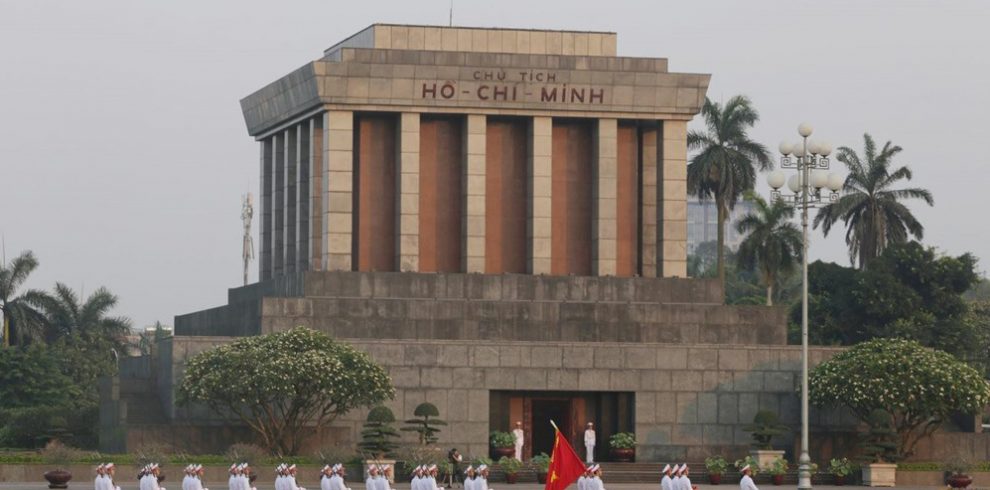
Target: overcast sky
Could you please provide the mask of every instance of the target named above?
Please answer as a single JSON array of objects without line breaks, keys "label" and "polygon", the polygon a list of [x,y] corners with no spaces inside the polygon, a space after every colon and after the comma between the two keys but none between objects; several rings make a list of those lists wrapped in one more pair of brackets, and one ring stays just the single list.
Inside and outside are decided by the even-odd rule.
[{"label": "overcast sky", "polygon": [[[103,284],[121,297],[119,313],[132,317],[138,327],[160,320],[170,325],[174,315],[224,304],[227,288],[241,284],[240,195],[258,189],[258,147],[247,134],[237,101],[251,92],[318,57],[323,49],[375,22],[447,25],[449,0],[349,1],[86,1],[0,0],[0,226],[8,259],[23,250],[33,250],[42,262],[28,286],[50,289],[57,280],[88,293]],[[988,199],[985,143],[990,129],[987,112],[990,107],[990,1],[711,1],[455,0],[453,17],[455,25],[616,31],[619,55],[669,58],[670,71],[713,73],[709,96],[716,100],[742,93],[751,97],[763,118],[751,135],[774,149],[781,139],[796,140],[799,121],[813,123],[816,136],[861,150],[864,131],[905,147],[896,162],[912,167],[915,184],[931,189],[937,205],[909,204],[926,228],[925,242],[951,254],[973,252],[990,268],[990,232],[983,218]],[[841,229],[826,239],[814,232],[811,256],[848,264]]]}]

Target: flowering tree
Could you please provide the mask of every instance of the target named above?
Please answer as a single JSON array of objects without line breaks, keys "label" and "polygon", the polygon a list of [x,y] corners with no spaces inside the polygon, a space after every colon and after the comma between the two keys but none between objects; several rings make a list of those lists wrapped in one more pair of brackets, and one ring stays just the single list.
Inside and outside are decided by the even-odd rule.
[{"label": "flowering tree", "polygon": [[918,441],[938,430],[945,418],[953,412],[978,413],[990,402],[990,387],[980,373],[945,352],[926,348],[914,341],[884,338],[861,343],[821,364],[810,375],[809,383],[811,402],[819,406],[846,406],[861,420],[868,422],[873,411],[880,410],[888,414],[899,439],[896,455],[901,458],[911,456]]},{"label": "flowering tree", "polygon": [[306,439],[317,432],[314,428],[326,427],[338,416],[356,407],[370,407],[394,396],[394,390],[387,372],[367,355],[311,329],[299,327],[285,332],[246,338],[197,355],[187,362],[184,378],[178,389],[179,403],[202,402],[221,414],[232,413],[253,430],[265,446],[281,455],[296,454]]}]

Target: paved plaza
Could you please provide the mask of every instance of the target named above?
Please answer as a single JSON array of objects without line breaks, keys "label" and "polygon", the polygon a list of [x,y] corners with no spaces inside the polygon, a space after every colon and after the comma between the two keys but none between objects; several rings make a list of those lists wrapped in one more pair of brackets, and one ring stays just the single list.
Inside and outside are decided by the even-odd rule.
[{"label": "paved plaza", "polygon": [[[47,484],[43,483],[32,482],[30,483],[0,483],[0,490],[41,490],[47,488]],[[545,486],[535,483],[523,483],[512,485],[495,482],[490,487],[497,490],[542,490]],[[605,485],[608,490],[620,490],[659,489],[659,484],[651,485],[627,483],[618,484],[609,484],[606,480]],[[717,486],[705,485],[697,485],[698,490],[737,490],[738,484]],[[762,485],[763,490],[796,490],[796,485],[784,485],[778,486]],[[92,487],[87,480],[86,484],[79,482],[78,484],[70,483],[68,490],[85,490]],[[842,490],[850,488],[866,488],[868,487],[832,486],[813,486],[819,490]],[[172,482],[171,486],[167,480],[164,484],[165,490],[181,490],[181,482]],[[942,487],[906,486],[897,486],[901,490],[915,490],[937,488]],[[121,484],[121,490],[138,490],[137,482],[133,484]],[[319,486],[313,482],[302,482],[307,490],[319,490]],[[363,489],[363,483],[350,482],[346,484],[353,490]],[[274,486],[270,484],[257,484],[257,490],[274,490]],[[401,483],[392,487],[398,490],[409,490],[409,483]],[[226,485],[213,486],[213,490],[226,490]],[[970,490],[979,490],[983,487],[970,486]],[[570,488],[576,488],[573,484]]]}]

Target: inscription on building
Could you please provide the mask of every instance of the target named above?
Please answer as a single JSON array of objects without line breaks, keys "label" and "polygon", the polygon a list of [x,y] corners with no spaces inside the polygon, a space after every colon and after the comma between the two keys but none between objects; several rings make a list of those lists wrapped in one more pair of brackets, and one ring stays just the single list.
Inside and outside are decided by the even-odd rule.
[{"label": "inscription on building", "polygon": [[557,72],[534,70],[473,70],[472,80],[423,81],[419,95],[424,99],[455,100],[472,99],[484,102],[535,102],[549,104],[574,104],[597,105],[603,104],[605,100],[605,87],[557,83]]}]

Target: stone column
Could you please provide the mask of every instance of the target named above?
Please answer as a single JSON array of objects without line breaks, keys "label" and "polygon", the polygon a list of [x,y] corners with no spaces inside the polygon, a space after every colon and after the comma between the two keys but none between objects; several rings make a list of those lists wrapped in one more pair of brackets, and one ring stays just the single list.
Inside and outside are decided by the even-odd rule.
[{"label": "stone column", "polygon": [[353,176],[354,168],[353,145],[353,113],[349,111],[329,111],[323,115],[323,138],[325,150],[323,186],[325,192],[324,235],[325,239],[324,254],[324,270],[352,270],[353,218]]},{"label": "stone column", "polygon": [[549,274],[551,270],[551,244],[552,172],[552,117],[532,117],[529,129],[529,183],[528,187],[529,203],[527,234],[529,244],[528,257],[529,273],[534,274]]},{"label": "stone column", "polygon": [[658,244],[658,201],[659,191],[657,186],[658,181],[659,137],[659,127],[654,120],[652,125],[641,127],[641,145],[642,173],[641,188],[642,202],[641,206],[642,226],[640,233],[641,265],[640,275],[644,277],[657,277],[660,265],[658,259],[659,255]]},{"label": "stone column", "polygon": [[272,249],[272,276],[276,277],[284,274],[285,245],[285,144],[285,132],[274,134],[273,156],[274,166],[273,191],[273,205],[272,214],[273,218]]},{"label": "stone column", "polygon": [[324,175],[323,122],[324,117],[320,115],[309,120],[308,127],[310,145],[309,158],[310,163],[309,182],[310,209],[309,220],[309,261],[308,270],[323,270],[323,230],[324,196],[323,179]]},{"label": "stone column", "polygon": [[687,121],[668,120],[663,122],[662,163],[662,182],[661,199],[662,217],[661,228],[662,254],[661,272],[663,277],[686,277],[687,251],[687,204],[686,185],[686,134]]},{"label": "stone column", "polygon": [[469,273],[484,273],[485,269],[486,235],[486,169],[487,119],[485,115],[467,115],[466,142],[465,148],[466,158],[465,179],[465,200],[466,206],[464,231],[466,236],[463,256],[465,261],[464,270]]},{"label": "stone column", "polygon": [[595,181],[594,186],[595,208],[593,222],[593,236],[592,265],[593,274],[599,276],[616,275],[616,237],[617,153],[617,119],[598,119],[595,143]]},{"label": "stone column", "polygon": [[297,158],[298,162],[296,176],[296,211],[295,242],[296,272],[309,271],[310,206],[311,202],[310,171],[311,173],[310,147],[311,141],[310,120],[305,120],[297,126]]},{"label": "stone column", "polygon": [[273,197],[272,193],[273,187],[273,138],[269,137],[260,142],[260,192],[259,199],[261,208],[260,217],[260,225],[258,250],[259,262],[259,281],[269,280],[272,276],[272,234],[273,224],[272,213]]},{"label": "stone column", "polygon": [[402,113],[400,118],[399,145],[400,150],[398,163],[399,167],[398,189],[399,201],[399,228],[397,249],[399,270],[405,272],[419,272],[419,221],[420,157],[420,113]]},{"label": "stone column", "polygon": [[297,194],[299,155],[298,126],[293,126],[285,130],[285,164],[283,216],[284,228],[284,274],[291,274],[296,271],[297,265],[298,198]]}]

